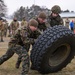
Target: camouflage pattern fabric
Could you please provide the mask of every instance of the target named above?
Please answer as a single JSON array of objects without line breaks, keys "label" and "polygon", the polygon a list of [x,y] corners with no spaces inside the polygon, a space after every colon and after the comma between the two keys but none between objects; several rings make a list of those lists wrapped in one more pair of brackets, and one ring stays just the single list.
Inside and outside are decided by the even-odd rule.
[{"label": "camouflage pattern fabric", "polygon": [[22,26],[27,26],[27,21],[22,20],[21,25]]},{"label": "camouflage pattern fabric", "polygon": [[4,32],[4,25],[2,20],[0,20],[0,37],[1,37],[0,41],[3,42],[3,38]]},{"label": "camouflage pattern fabric", "polygon": [[38,20],[38,18],[36,18],[36,20],[38,23],[38,29],[41,31],[45,31],[47,28],[45,21],[44,23],[40,23]]},{"label": "camouflage pattern fabric", "polygon": [[4,27],[4,35],[6,38],[8,28],[8,24],[9,23],[5,22]]},{"label": "camouflage pattern fabric", "polygon": [[19,22],[17,21],[12,21],[10,25],[11,25],[11,29],[14,30],[16,30],[19,26]]},{"label": "camouflage pattern fabric", "polygon": [[67,20],[66,18],[65,23],[65,25],[68,29],[69,27],[70,20]]},{"label": "camouflage pattern fabric", "polygon": [[21,28],[16,30],[15,35],[12,37],[11,38],[9,44],[9,46],[12,46],[14,44],[19,44],[19,45],[27,47],[27,45],[33,44],[34,43],[34,39],[38,39],[37,38],[40,34],[40,32],[38,30],[33,32],[31,31],[29,27],[24,27],[26,26],[22,27]]},{"label": "camouflage pattern fabric", "polygon": [[4,25],[2,20],[0,20],[0,30],[4,30]]},{"label": "camouflage pattern fabric", "polygon": [[12,21],[10,25],[11,31],[12,31],[12,35],[14,35],[16,30],[19,28],[19,22],[17,21]]},{"label": "camouflage pattern fabric", "polygon": [[11,38],[9,43],[8,46],[9,47],[5,55],[3,55],[0,59],[0,65],[6,61],[11,57],[15,54],[14,53],[18,54],[19,58],[18,60],[22,61],[23,62],[22,67],[22,71],[21,75],[24,75],[28,73],[29,69],[29,57],[27,53],[27,50],[29,46],[30,48],[30,44],[34,44],[35,43],[34,39],[38,39],[36,38],[41,34],[37,31],[32,32],[29,27],[22,27],[22,28],[17,30],[15,35],[12,37]]},{"label": "camouflage pattern fabric", "polygon": [[8,37],[11,37],[11,29],[9,25],[8,28],[8,33],[9,31]]},{"label": "camouflage pattern fabric", "polygon": [[13,45],[13,46],[9,48],[5,54],[0,58],[0,65],[4,62],[6,61],[14,55],[14,53],[18,54],[19,58],[21,58],[22,64],[22,68],[21,75],[25,75],[28,74],[29,70],[30,63],[29,62],[29,56],[27,52],[22,46],[18,45]]},{"label": "camouflage pattern fabric", "polygon": [[63,25],[63,20],[60,16],[59,14],[57,17],[52,17],[52,13],[49,17],[49,22],[51,27],[52,27],[56,25]]},{"label": "camouflage pattern fabric", "polygon": [[1,30],[0,33],[0,37],[1,37],[0,41],[3,42],[4,32],[4,30]]},{"label": "camouflage pattern fabric", "polygon": [[60,13],[61,11],[61,10],[60,6],[56,5],[54,5],[51,9],[52,13]]}]

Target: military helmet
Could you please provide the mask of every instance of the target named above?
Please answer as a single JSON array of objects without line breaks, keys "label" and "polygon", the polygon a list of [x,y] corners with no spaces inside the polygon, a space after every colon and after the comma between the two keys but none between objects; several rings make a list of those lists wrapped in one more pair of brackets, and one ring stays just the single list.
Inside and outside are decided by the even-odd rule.
[{"label": "military helmet", "polygon": [[40,12],[38,16],[38,18],[46,19],[46,14],[44,12]]},{"label": "military helmet", "polygon": [[61,10],[60,6],[56,5],[52,7],[51,10],[53,13],[60,13],[61,11]]},{"label": "military helmet", "polygon": [[30,26],[38,27],[38,23],[35,19],[31,19],[31,21],[30,19],[28,23],[29,25]]}]

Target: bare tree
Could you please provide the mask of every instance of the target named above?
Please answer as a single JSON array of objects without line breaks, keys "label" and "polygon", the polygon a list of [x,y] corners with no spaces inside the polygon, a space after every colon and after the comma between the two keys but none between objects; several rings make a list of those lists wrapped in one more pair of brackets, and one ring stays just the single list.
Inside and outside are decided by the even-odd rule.
[{"label": "bare tree", "polygon": [[22,20],[23,17],[27,18],[25,19],[28,20],[32,18],[34,18],[40,13],[38,12],[43,11],[47,14],[51,13],[50,12],[50,10],[49,9],[45,7],[41,8],[40,6],[36,5],[32,5],[29,9],[28,7],[26,8],[22,6],[15,12],[14,11],[14,16],[17,17],[18,20]]},{"label": "bare tree", "polygon": [[26,12],[25,7],[21,6],[15,13],[14,11],[14,16],[18,18],[17,19],[21,21],[24,16],[25,18],[25,10]]},{"label": "bare tree", "polygon": [[7,10],[7,6],[5,4],[3,0],[0,0],[0,16],[5,16]]}]

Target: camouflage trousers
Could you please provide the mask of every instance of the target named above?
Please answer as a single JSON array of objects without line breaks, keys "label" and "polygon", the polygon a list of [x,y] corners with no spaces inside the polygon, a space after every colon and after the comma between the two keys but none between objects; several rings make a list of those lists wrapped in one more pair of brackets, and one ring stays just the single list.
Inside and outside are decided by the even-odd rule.
[{"label": "camouflage trousers", "polygon": [[69,24],[65,24],[67,28],[69,28]]},{"label": "camouflage trousers", "polygon": [[8,37],[11,37],[11,29],[9,27],[8,32],[9,32]]},{"label": "camouflage trousers", "polygon": [[[15,66],[17,69],[19,68],[21,61],[22,58],[20,57],[19,56]],[[27,52],[29,52],[30,44],[25,47],[24,45],[23,48],[26,49]]]},{"label": "camouflage trousers", "polygon": [[3,40],[4,32],[5,31],[0,30],[0,40]]},{"label": "camouflage trousers", "polygon": [[18,45],[13,47],[8,48],[7,52],[1,57],[0,58],[0,65],[6,61],[14,55],[14,53],[18,54],[19,58],[21,58],[22,64],[22,68],[21,75],[27,75],[29,71],[30,62],[29,61],[29,56],[26,50],[21,46]]},{"label": "camouflage trousers", "polygon": [[15,35],[15,31],[17,30],[12,30],[12,35]]},{"label": "camouflage trousers", "polygon": [[4,35],[6,38],[7,34],[7,29],[5,29],[4,31]]}]

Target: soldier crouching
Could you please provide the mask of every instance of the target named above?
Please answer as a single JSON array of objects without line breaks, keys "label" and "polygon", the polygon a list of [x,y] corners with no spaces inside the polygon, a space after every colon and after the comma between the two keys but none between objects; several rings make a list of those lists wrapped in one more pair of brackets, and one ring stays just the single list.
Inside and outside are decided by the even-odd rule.
[{"label": "soldier crouching", "polygon": [[0,66],[2,64],[14,55],[14,53],[18,54],[19,57],[18,60],[19,65],[17,66],[19,67],[21,60],[23,62],[22,66],[22,70],[21,75],[25,75],[28,74],[29,70],[30,62],[29,61],[29,57],[28,53],[27,53],[30,46],[30,44],[34,44],[35,43],[34,39],[38,39],[37,38],[40,34],[37,30],[38,22],[36,20],[32,19],[29,21],[27,28],[26,26],[19,29],[18,29],[13,37],[11,37],[11,39],[8,46],[9,46],[9,47],[6,53],[1,57],[0,58]]}]

